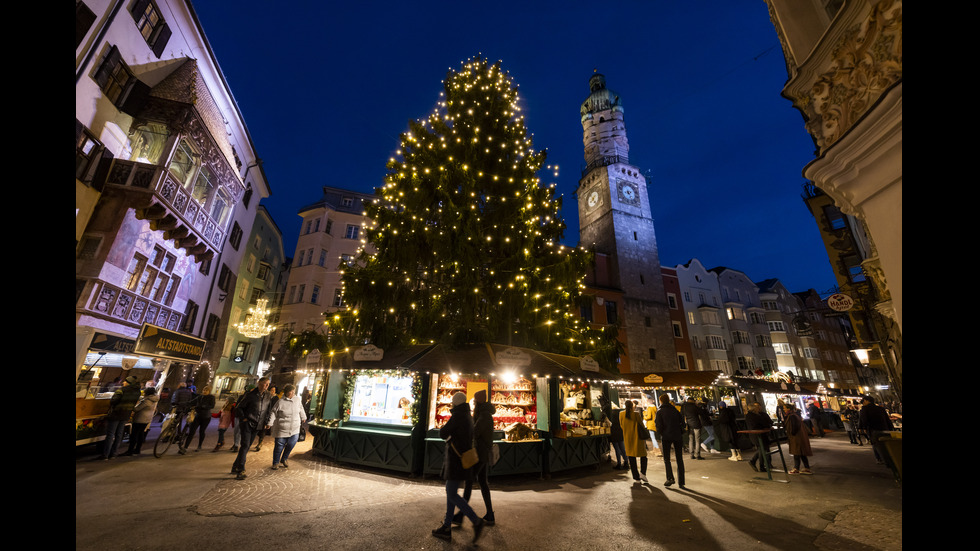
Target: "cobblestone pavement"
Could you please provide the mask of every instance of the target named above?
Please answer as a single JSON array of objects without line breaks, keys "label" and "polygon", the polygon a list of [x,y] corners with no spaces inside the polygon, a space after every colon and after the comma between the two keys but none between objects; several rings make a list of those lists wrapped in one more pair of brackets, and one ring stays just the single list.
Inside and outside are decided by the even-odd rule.
[{"label": "cobblestone pavement", "polygon": [[[546,479],[533,475],[490,478],[497,525],[487,528],[478,545],[482,549],[551,550],[750,550],[890,551],[902,549],[902,490],[885,468],[875,465],[869,448],[849,445],[842,434],[814,441],[813,476],[789,476],[779,471],[771,482],[742,462],[732,462],[715,453],[702,461],[686,460],[688,490],[662,487],[663,461],[650,454],[649,484],[632,485],[628,472],[612,470],[610,464],[560,473]],[[106,551],[117,549],[173,549],[175,539],[201,549],[233,549],[237,551],[284,549],[373,550],[471,548],[472,529],[467,521],[448,543],[430,535],[446,511],[443,481],[331,462],[311,454],[311,440],[298,444],[287,469],[270,469],[272,444],[268,439],[260,452],[249,452],[246,479],[239,482],[229,471],[235,455],[229,451],[176,454],[174,450],[159,460],[149,455],[94,462],[95,449],[76,449],[76,549]],[[486,511],[477,488],[471,502],[479,515]],[[216,437],[211,426],[203,449],[213,448]]]},{"label": "cobblestone pavement", "polygon": [[[441,497],[445,495],[445,488],[432,481],[413,480],[377,473],[362,473],[328,463],[308,452],[290,460],[288,469],[271,470],[267,468],[256,471],[243,481],[232,479],[221,481],[203,497],[193,505],[193,510],[200,515],[210,516],[231,515],[257,515],[275,513],[293,513],[318,510],[326,511],[356,506],[360,507],[387,506],[400,496],[410,496],[414,498]],[[379,488],[370,492],[351,492],[352,477]]]}]

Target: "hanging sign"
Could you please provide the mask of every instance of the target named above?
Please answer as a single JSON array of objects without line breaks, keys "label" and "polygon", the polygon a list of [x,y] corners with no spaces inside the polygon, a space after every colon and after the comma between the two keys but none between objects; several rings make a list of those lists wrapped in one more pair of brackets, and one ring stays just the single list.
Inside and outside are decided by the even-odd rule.
[{"label": "hanging sign", "polygon": [[580,358],[580,368],[584,371],[599,372],[599,365],[597,361],[589,355],[587,355]]},{"label": "hanging sign", "polygon": [[828,297],[827,302],[828,306],[835,311],[846,312],[854,306],[854,301],[849,295],[838,293]]},{"label": "hanging sign", "polygon": [[515,348],[509,348],[496,354],[495,360],[498,365],[506,365],[528,367],[531,363],[531,356],[522,350]]},{"label": "hanging sign", "polygon": [[359,348],[354,351],[353,355],[354,361],[379,361],[383,359],[384,351],[372,344],[370,344]]},{"label": "hanging sign", "polygon": [[663,377],[659,375],[651,373],[644,377],[644,382],[652,384],[656,384],[663,383]]},{"label": "hanging sign", "polygon": [[143,355],[169,358],[175,360],[197,362],[202,359],[206,341],[187,335],[171,331],[154,325],[144,324],[138,337],[134,352]]}]

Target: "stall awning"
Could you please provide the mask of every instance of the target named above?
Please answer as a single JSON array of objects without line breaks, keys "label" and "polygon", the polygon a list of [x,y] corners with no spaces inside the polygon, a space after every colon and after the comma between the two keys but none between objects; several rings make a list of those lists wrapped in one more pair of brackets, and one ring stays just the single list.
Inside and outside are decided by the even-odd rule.
[{"label": "stall awning", "polygon": [[732,381],[741,389],[748,390],[758,390],[769,393],[780,394],[817,395],[820,384],[811,382],[806,383],[775,382],[762,379],[739,377],[731,377]]},{"label": "stall awning", "polygon": [[688,371],[683,372],[639,373],[626,373],[619,376],[620,381],[634,386],[643,387],[674,388],[684,388],[718,386],[733,386],[725,373],[721,371]]},{"label": "stall awning", "polygon": [[513,370],[526,376],[553,377],[593,379],[605,377],[611,379],[616,377],[580,370],[578,358],[545,353],[526,348],[486,343],[457,348],[453,348],[443,345],[428,345],[420,350],[401,352],[398,356],[404,359],[399,361],[393,358],[389,361],[387,355],[381,362],[353,362],[353,369],[372,369],[401,368],[419,372],[471,374],[486,376],[492,373],[500,373],[506,370]]}]

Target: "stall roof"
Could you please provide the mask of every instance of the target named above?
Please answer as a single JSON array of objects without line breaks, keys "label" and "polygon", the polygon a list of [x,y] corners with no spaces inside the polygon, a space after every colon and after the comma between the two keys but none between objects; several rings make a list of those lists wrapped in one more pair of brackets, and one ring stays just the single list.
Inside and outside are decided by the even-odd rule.
[{"label": "stall roof", "polygon": [[819,383],[798,383],[776,382],[763,379],[740,377],[731,377],[732,381],[740,388],[745,389],[754,389],[775,394],[789,394],[812,395],[818,394]]},{"label": "stall roof", "polygon": [[416,359],[436,346],[432,344],[422,344],[420,345],[413,345],[406,348],[389,351],[385,351],[381,360],[375,361],[360,361],[354,360],[354,351],[345,353],[345,357],[341,364],[346,369],[418,369],[413,365]]},{"label": "stall roof", "polygon": [[497,344],[485,343],[457,348],[453,348],[443,345],[436,345],[418,355],[410,361],[406,362],[403,367],[418,371],[443,373],[447,372],[489,374],[511,367],[526,375],[586,378],[599,375],[578,370],[578,358],[540,352],[532,349]]},{"label": "stall roof", "polygon": [[640,373],[624,373],[619,376],[619,380],[636,386],[661,387],[677,388],[713,386],[732,386],[724,372],[720,371],[688,371],[682,372]]}]

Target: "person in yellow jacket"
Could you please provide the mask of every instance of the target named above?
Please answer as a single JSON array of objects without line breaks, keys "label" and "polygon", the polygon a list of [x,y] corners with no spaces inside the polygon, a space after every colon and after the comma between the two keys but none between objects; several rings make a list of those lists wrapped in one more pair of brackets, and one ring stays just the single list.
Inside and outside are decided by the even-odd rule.
[{"label": "person in yellow jacket", "polygon": [[645,424],[651,435],[651,442],[655,456],[660,457],[663,455],[657,441],[655,419],[657,409],[654,405],[643,409],[642,416]]},{"label": "person in yellow jacket", "polygon": [[[646,473],[648,463],[647,452],[644,441],[640,437],[639,431],[643,422],[640,413],[635,410],[635,406],[631,400],[625,400],[626,409],[620,413],[620,422],[623,432],[625,451],[634,482],[647,482]],[[640,467],[638,472],[636,458],[640,458]]]}]

